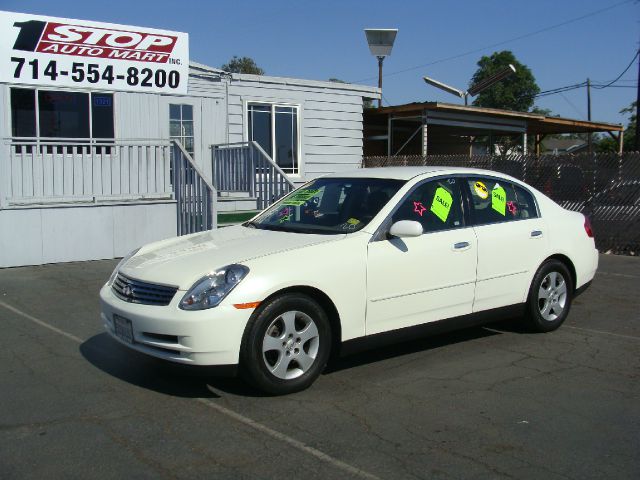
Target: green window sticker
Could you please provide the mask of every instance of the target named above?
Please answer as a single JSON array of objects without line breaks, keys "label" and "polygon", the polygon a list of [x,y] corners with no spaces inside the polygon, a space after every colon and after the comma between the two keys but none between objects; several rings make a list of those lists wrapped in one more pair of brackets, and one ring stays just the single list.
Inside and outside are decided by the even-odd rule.
[{"label": "green window sticker", "polygon": [[292,195],[288,198],[282,202],[282,205],[286,205],[299,206],[303,205],[320,191],[319,189],[303,189],[297,191]]},{"label": "green window sticker", "polygon": [[492,208],[505,217],[506,213],[506,193],[503,187],[498,184],[496,184],[493,189],[491,193],[492,199]]},{"label": "green window sticker", "polygon": [[443,187],[438,187],[435,193],[434,198],[430,210],[432,212],[443,222],[446,222],[451,209],[453,199],[451,193]]}]

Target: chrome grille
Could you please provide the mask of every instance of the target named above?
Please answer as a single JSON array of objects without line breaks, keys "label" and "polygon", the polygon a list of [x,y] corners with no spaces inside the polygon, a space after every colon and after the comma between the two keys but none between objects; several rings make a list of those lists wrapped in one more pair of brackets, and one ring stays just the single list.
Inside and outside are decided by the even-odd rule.
[{"label": "chrome grille", "polygon": [[116,296],[125,301],[132,303],[163,306],[169,304],[177,291],[176,287],[153,284],[144,282],[130,278],[120,273],[118,273],[112,285],[112,290]]}]

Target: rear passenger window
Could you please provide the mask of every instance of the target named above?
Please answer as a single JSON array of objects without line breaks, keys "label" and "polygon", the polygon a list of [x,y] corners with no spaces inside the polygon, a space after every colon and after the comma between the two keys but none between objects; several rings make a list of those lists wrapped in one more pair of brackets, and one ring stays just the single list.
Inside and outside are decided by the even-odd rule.
[{"label": "rear passenger window", "polygon": [[480,225],[532,218],[537,217],[535,203],[532,195],[524,189],[505,180],[483,177],[475,177],[467,180],[471,194],[473,213],[475,224]]},{"label": "rear passenger window", "polygon": [[517,202],[516,206],[517,206],[516,216],[522,219],[533,218],[537,218],[538,216],[536,205],[532,194],[523,188],[517,185],[514,185],[514,189],[516,194]]},{"label": "rear passenger window", "polygon": [[462,227],[463,223],[459,180],[455,178],[449,178],[425,182],[414,189],[400,205],[392,217],[392,222],[403,220],[411,220],[420,222],[425,233]]}]

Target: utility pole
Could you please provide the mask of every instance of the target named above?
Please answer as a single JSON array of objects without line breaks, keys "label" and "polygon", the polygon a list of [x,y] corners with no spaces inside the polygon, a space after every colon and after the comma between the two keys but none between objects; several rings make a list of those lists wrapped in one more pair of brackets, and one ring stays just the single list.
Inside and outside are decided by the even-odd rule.
[{"label": "utility pole", "polygon": [[[591,122],[591,85],[590,80],[591,79],[587,78],[587,111],[588,121]],[[588,134],[588,150],[589,154],[592,154],[592,134],[590,131]]]},{"label": "utility pole", "polygon": [[637,88],[636,111],[636,120],[635,143],[635,151],[640,151],[640,131],[638,127],[638,111],[640,104],[640,55],[638,55],[638,75]]}]

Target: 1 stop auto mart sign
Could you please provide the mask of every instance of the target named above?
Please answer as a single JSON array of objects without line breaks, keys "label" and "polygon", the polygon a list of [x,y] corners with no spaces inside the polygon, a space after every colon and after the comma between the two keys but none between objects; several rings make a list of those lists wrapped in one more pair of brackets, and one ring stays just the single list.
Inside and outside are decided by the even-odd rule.
[{"label": "1 stop auto mart sign", "polygon": [[0,82],[51,86],[90,87],[95,89],[152,92],[186,93],[188,78],[188,34],[184,33],[129,26],[0,11]]}]

